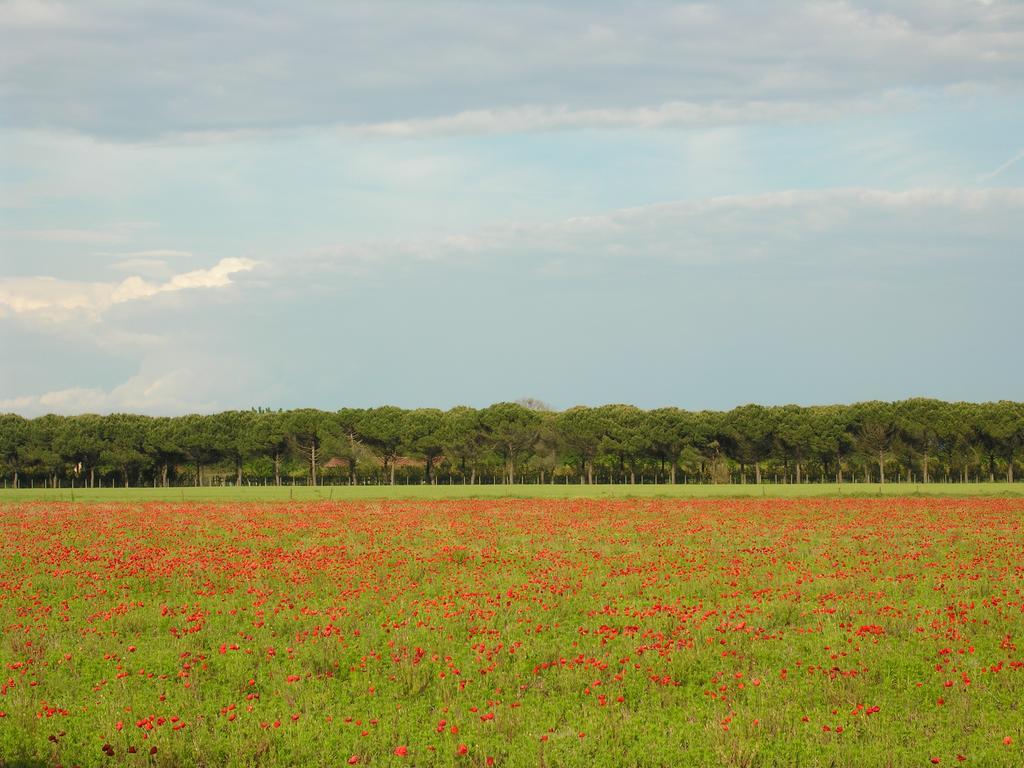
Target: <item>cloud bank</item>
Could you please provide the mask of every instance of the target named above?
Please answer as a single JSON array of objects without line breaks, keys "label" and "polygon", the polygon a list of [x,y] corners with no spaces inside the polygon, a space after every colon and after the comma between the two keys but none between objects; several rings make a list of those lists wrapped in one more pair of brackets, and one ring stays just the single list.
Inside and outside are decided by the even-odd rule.
[{"label": "cloud bank", "polygon": [[18,0],[0,5],[4,55],[0,60],[8,125],[59,128],[134,139],[170,134],[321,125],[369,126],[376,133],[404,135],[408,130],[544,131],[568,125],[643,126],[814,114],[830,103],[877,98],[892,90],[987,87],[1019,94],[1024,70],[1024,7],[1020,3],[925,0],[889,3],[860,0],[780,3],[733,0],[711,4],[652,0],[626,5],[611,2],[511,3],[502,1],[294,3],[285,8],[262,0],[230,0],[213,4],[95,0],[87,5],[53,0]]}]

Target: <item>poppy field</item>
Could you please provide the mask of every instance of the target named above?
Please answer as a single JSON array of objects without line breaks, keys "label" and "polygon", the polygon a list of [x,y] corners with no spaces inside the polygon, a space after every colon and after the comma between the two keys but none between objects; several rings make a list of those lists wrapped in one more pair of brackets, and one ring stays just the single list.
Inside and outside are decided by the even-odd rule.
[{"label": "poppy field", "polygon": [[0,507],[0,766],[424,766],[1020,766],[1024,759],[1024,499],[795,498],[791,499],[474,499],[270,503],[14,504]]}]

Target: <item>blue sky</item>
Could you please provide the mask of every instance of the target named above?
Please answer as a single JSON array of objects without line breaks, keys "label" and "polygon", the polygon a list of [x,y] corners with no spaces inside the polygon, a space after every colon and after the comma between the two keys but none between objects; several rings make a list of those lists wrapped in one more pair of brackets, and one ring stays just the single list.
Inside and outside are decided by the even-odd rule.
[{"label": "blue sky", "polygon": [[219,2],[0,0],[0,350],[0,409],[26,414],[127,411],[161,414],[264,406],[477,405],[532,395],[559,407],[627,401],[645,407],[726,408],[743,403],[819,403],[926,396],[967,400],[1021,399],[1024,264],[1024,4],[998,1],[909,0],[905,2],[293,2]]}]

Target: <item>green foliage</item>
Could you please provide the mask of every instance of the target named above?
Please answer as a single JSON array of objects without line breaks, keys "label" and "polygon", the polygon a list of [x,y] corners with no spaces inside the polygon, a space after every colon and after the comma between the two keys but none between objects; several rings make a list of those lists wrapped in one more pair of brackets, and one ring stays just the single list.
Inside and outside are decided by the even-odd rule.
[{"label": "green foliage", "polygon": [[504,402],[481,409],[460,406],[445,412],[428,408],[406,410],[393,406],[331,412],[314,409],[231,411],[218,414],[155,418],[125,414],[38,417],[30,420],[11,414],[0,414],[0,477],[7,486],[84,487],[103,485],[223,485],[340,482],[344,484],[525,483],[729,484],[760,483],[915,483],[1017,480],[1024,455],[1024,405],[1015,402],[951,403],[920,398],[894,403],[876,402],[812,407],[743,405],[728,412],[690,412],[670,407],[647,411],[629,405],[579,406],[557,413],[528,404]]}]

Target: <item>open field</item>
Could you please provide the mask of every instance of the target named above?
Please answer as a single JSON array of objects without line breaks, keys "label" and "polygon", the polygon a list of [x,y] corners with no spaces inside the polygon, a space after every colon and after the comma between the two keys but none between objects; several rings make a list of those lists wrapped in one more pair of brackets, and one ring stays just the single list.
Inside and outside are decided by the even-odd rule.
[{"label": "open field", "polygon": [[533,766],[1020,766],[1024,756],[1024,499],[914,499],[514,500],[311,502],[303,504],[22,504],[5,506],[0,529],[0,766],[350,765]]},{"label": "open field", "polygon": [[298,486],[180,487],[174,488],[0,489],[0,504],[30,501],[77,502],[204,502],[363,501],[385,499],[413,499],[428,500],[508,498],[569,499],[613,499],[640,498],[659,499],[745,498],[874,497],[936,496],[941,497],[1024,497],[1024,483],[995,482],[946,484],[876,483],[813,484],[625,485],[432,485]]}]

